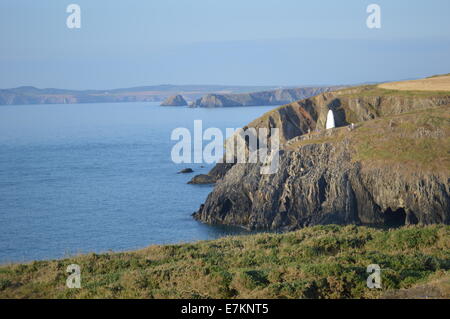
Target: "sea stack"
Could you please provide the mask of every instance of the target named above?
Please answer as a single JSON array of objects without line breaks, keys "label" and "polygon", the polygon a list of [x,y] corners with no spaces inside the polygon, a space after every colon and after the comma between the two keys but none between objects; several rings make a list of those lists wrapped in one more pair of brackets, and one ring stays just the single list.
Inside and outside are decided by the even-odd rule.
[{"label": "sea stack", "polygon": [[161,102],[161,106],[186,106],[188,105],[186,101],[183,97],[184,96],[177,94],[179,95],[175,95],[168,97],[162,104]]},{"label": "sea stack", "polygon": [[330,129],[335,128],[335,125],[334,114],[332,110],[329,110],[328,115],[327,113],[326,129]]}]

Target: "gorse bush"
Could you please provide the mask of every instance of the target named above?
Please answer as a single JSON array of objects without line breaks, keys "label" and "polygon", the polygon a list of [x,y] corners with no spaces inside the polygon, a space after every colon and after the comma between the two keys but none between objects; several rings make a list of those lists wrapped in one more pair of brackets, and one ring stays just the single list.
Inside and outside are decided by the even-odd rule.
[{"label": "gorse bush", "polygon": [[[356,226],[340,226],[331,225],[306,228],[295,232],[280,234],[268,233],[226,238],[183,245],[152,246],[139,251],[119,253],[90,254],[54,261],[42,261],[0,267],[0,297],[9,298],[23,297],[32,298],[240,298],[371,298],[383,296],[388,290],[414,287],[438,278],[449,278],[450,264],[450,226],[439,225],[422,227],[416,226],[385,230]],[[66,267],[71,264],[79,264],[81,271],[81,289],[66,288]],[[378,264],[381,268],[382,289],[369,289],[366,284],[368,275],[366,271],[369,264]]]}]

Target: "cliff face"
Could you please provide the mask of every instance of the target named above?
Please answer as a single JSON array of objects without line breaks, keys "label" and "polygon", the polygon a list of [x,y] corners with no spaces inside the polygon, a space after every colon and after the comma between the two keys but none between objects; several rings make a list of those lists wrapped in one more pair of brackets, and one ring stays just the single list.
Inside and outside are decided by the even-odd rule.
[{"label": "cliff face", "polygon": [[[410,224],[450,223],[450,155],[450,94],[424,94],[420,92],[397,93],[370,87],[365,87],[324,94],[281,107],[266,114],[248,125],[248,127],[279,127],[281,135],[280,163],[277,173],[272,175],[260,175],[260,164],[239,164],[223,166],[214,189],[205,202],[193,216],[197,219],[208,223],[236,225],[252,229],[293,229],[311,225],[332,223],[345,224],[351,223],[395,226]],[[344,127],[324,131],[326,114],[330,108],[335,110],[337,127],[353,122],[358,124],[354,130]],[[305,134],[310,128],[311,134]]]},{"label": "cliff face", "polygon": [[407,94],[400,92],[394,93],[371,86],[367,87],[348,89],[322,94],[286,105],[280,107],[265,114],[261,117],[256,119],[245,127],[256,127],[254,128],[266,127],[270,128],[277,127],[281,129],[281,143],[285,142],[297,136],[307,133],[309,128],[312,131],[325,129],[327,116],[329,109],[333,110],[336,124],[336,127],[344,126],[354,123],[362,122],[375,119],[438,106],[450,105],[450,92],[447,94],[424,94],[420,93],[412,94]]},{"label": "cliff face", "polygon": [[448,175],[403,172],[397,167],[364,169],[361,164],[352,162],[348,143],[342,143],[338,145],[322,144],[306,146],[295,152],[290,151],[282,154],[280,160],[280,168],[277,174],[265,176],[260,174],[258,165],[236,164],[216,186],[214,190],[208,197],[206,202],[195,215],[197,219],[213,224],[239,225],[251,229],[293,229],[311,225],[335,223],[340,224],[358,223],[396,226],[408,224],[450,223],[450,205]]},{"label": "cliff face", "polygon": [[271,91],[256,92],[252,93],[230,94],[209,94],[195,101],[192,105],[194,107],[222,107],[245,106],[279,105],[288,103],[310,97],[322,93],[329,92],[343,87],[306,87],[305,88],[279,89]]},{"label": "cliff face", "polygon": [[186,101],[183,97],[184,96],[177,94],[179,95],[174,95],[169,97],[164,101],[161,104],[161,106],[186,106],[188,105]]}]

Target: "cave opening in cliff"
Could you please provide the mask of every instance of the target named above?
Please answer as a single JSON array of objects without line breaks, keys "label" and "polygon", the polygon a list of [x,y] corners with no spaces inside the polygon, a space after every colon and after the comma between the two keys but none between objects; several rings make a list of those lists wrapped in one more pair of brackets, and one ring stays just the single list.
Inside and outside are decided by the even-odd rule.
[{"label": "cave opening in cliff", "polygon": [[394,211],[390,208],[388,208],[384,213],[384,222],[385,226],[392,227],[400,227],[405,225],[406,223],[406,213],[404,208],[400,208]]},{"label": "cave opening in cliff", "polygon": [[230,199],[226,199],[224,202],[223,207],[222,205],[221,213],[223,216],[227,214],[232,208],[233,204]]}]

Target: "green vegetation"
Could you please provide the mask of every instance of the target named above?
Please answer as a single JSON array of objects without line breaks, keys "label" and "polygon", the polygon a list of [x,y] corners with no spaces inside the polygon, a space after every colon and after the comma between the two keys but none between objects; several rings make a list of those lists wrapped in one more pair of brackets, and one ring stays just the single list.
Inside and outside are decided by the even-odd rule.
[{"label": "green vegetation", "polygon": [[295,150],[301,147],[308,145],[314,144],[333,143],[337,143],[343,141],[346,135],[344,130],[347,130],[343,128],[337,128],[333,130],[333,134],[331,135],[326,136],[323,134],[311,133],[309,139],[300,140],[290,144],[287,148],[287,149],[291,150]]},{"label": "green vegetation", "polygon": [[450,169],[450,107],[439,107],[380,118],[359,123],[354,131],[349,131],[347,127],[337,128],[330,131],[323,131],[319,133],[312,133],[310,139],[305,139],[289,145],[288,149],[293,150],[306,145],[328,143],[338,143],[348,139],[353,150],[352,155],[352,161],[359,161],[365,166],[378,165],[396,165],[404,169],[448,173]]},{"label": "green vegetation", "polygon": [[356,87],[345,89],[338,91],[340,97],[356,98],[369,97],[387,97],[391,96],[400,97],[428,98],[446,96],[450,96],[450,91],[426,91],[404,90],[400,90],[388,89],[382,88],[377,85],[363,85],[365,86]]},{"label": "green vegetation", "polygon": [[353,160],[365,163],[386,165],[395,164],[406,169],[449,173],[450,169],[450,108],[442,107],[382,118],[362,123],[361,127],[352,132],[350,139],[355,150]]},{"label": "green vegetation", "polygon": [[[7,298],[252,298],[374,298],[382,296],[389,291],[425,284],[438,278],[450,278],[450,226],[439,225],[423,227],[417,226],[391,230],[385,230],[356,226],[339,226],[332,225],[307,228],[295,232],[280,234],[260,234],[227,238],[190,244],[155,246],[132,252],[83,255],[62,260],[42,261],[0,267],[0,297]],[[383,289],[370,289],[366,287],[366,267],[371,264],[380,264]],[[67,266],[74,263],[81,267],[82,289],[69,289],[65,286]],[[444,294],[449,297],[448,284]]]}]

